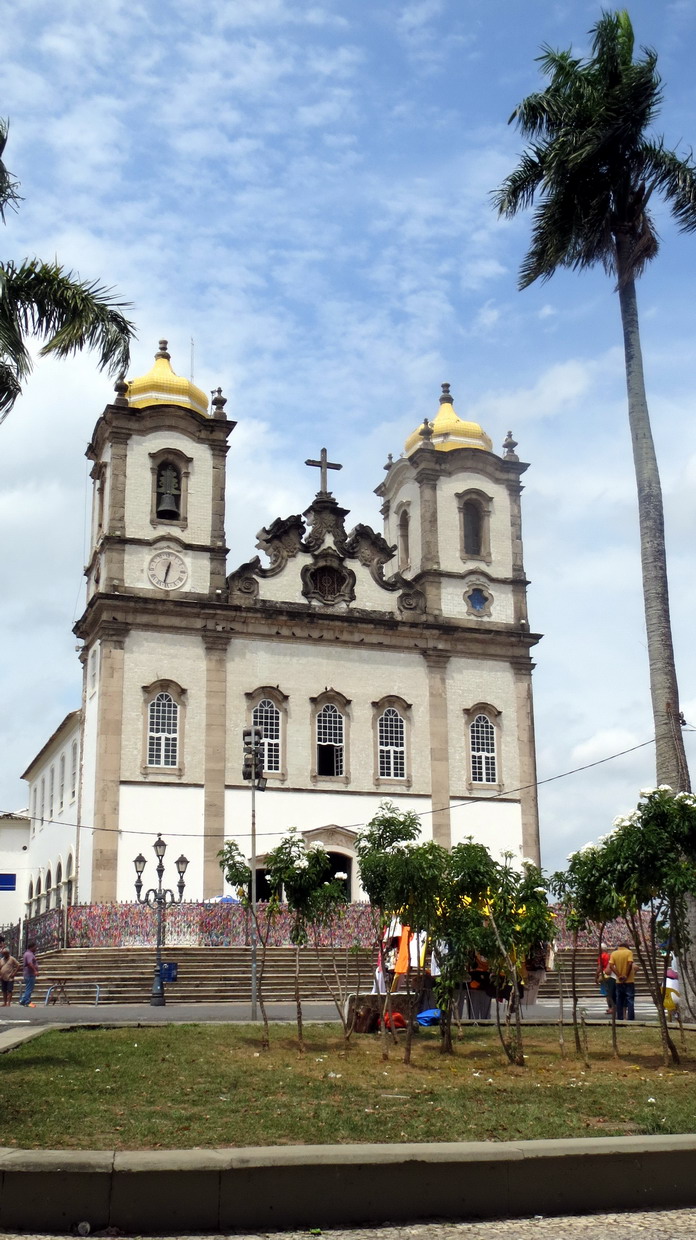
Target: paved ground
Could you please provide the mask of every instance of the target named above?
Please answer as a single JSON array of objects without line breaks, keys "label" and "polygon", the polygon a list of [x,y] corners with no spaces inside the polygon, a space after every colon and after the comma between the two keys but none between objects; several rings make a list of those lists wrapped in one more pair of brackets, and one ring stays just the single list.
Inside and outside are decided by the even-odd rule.
[{"label": "paved ground", "polygon": [[[326,1240],[554,1240],[558,1237],[571,1237],[575,1240],[646,1240],[679,1240],[696,1237],[696,1210],[679,1210],[666,1212],[603,1215],[583,1217],[572,1216],[468,1223],[421,1224],[313,1232],[309,1231],[234,1233],[234,1240],[308,1240],[313,1235],[320,1235]],[[50,1240],[50,1238],[27,1233],[0,1233],[0,1240]],[[208,1235],[205,1240],[227,1240],[221,1236]],[[176,1240],[200,1240],[192,1236],[177,1236]],[[96,1236],[120,1234],[96,1232]],[[159,1236],[156,1240],[175,1240]]]},{"label": "paved ground", "polygon": [[[81,1004],[38,1006],[28,1009],[15,1004],[10,1009],[0,1009],[0,1031],[8,1028],[30,1025],[92,1023],[99,1024],[168,1023],[249,1022],[251,1018],[251,1005],[247,1003],[213,1004],[177,1004],[172,1002],[163,1007],[152,1007],[147,1003],[127,1005],[99,1005]],[[336,1008],[332,1002],[307,1002],[302,1004],[305,1018],[310,1021],[337,1021]],[[269,1020],[295,1022],[295,1004],[289,1002],[268,1004]]]},{"label": "paved ground", "polygon": [[[248,1022],[252,1016],[250,1003],[204,1004],[181,1004],[171,1001],[164,1007],[151,1007],[148,1003],[125,1005],[105,1005],[81,1004],[38,1006],[34,1008],[24,1008],[15,1003],[8,1009],[0,1009],[0,1030],[17,1025],[70,1024],[94,1023],[111,1024],[140,1022],[167,1023]],[[333,1002],[306,1002],[302,1003],[305,1019],[312,1021],[334,1021],[338,1018]],[[558,1007],[556,1003],[546,1001],[524,1011],[524,1019],[528,1021],[554,1022],[558,1020]],[[296,1014],[294,1002],[268,1004],[269,1018],[274,1021],[294,1023]],[[581,1006],[589,1020],[607,1020],[603,1000],[591,1000]],[[655,1018],[654,1007],[648,999],[636,1001],[636,1016],[638,1020],[651,1020]],[[570,1005],[564,1008],[565,1021],[570,1021]]]}]

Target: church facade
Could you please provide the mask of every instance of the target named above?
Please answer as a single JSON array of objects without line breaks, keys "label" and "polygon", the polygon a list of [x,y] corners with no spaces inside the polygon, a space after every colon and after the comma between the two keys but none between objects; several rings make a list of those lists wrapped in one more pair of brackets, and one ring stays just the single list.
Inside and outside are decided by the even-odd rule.
[{"label": "church facade", "polygon": [[263,728],[265,792],[255,796],[259,890],[263,894],[263,856],[291,826],[327,846],[349,877],[352,898],[360,898],[354,851],[356,834],[386,798],[421,815],[423,835],[449,847],[471,835],[492,849],[539,861],[531,675],[534,635],[528,622],[521,528],[521,464],[509,435],[499,456],[479,425],[459,419],[445,384],[436,416],[413,430],[399,459],[389,460],[377,489],[384,532],[350,522],[338,499],[340,474],[323,449],[317,461],[319,489],[302,514],[280,516],[258,534],[258,556],[229,572],[225,536],[226,456],[232,446],[230,480],[234,486],[233,423],[220,390],[212,398],[173,372],[164,340],[151,370],[141,378],[116,384],[116,396],[99,418],[86,454],[92,462],[93,512],[85,610],[76,627],[83,671],[82,704],[60,726],[28,768],[30,835],[26,911],[32,914],[65,901],[102,902],[133,899],[135,855],[150,857],[157,832],[188,859],[186,898],[211,899],[224,894],[217,853],[229,837],[250,857],[250,788],[242,777],[242,733],[252,724]]}]

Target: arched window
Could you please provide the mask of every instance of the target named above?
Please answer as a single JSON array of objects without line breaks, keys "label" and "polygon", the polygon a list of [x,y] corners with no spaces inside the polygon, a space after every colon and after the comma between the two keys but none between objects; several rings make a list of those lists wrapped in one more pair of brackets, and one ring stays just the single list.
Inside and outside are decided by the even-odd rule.
[{"label": "arched window", "polygon": [[474,500],[464,502],[462,510],[463,526],[464,550],[467,555],[481,556],[482,552],[482,515],[480,507]]},{"label": "arched window", "polygon": [[55,893],[54,906],[59,909],[63,906],[63,876],[62,863],[59,861],[56,868],[55,889]]},{"label": "arched window", "polygon": [[404,571],[410,567],[409,523],[409,510],[405,508],[401,513],[398,520],[398,562],[399,570]]},{"label": "arched window", "polygon": [[32,917],[32,907],[34,895],[34,887],[33,880],[30,880],[28,888],[26,910],[26,917]]},{"label": "arched window", "polygon": [[66,901],[67,905],[72,905],[73,901],[74,884],[73,879],[73,858],[72,854],[69,854],[66,866]]},{"label": "arched window", "polygon": [[456,495],[459,512],[460,536],[460,554],[463,561],[473,558],[491,562],[490,529],[490,519],[493,501],[491,497],[476,488]]},{"label": "arched window", "polygon": [[50,869],[47,872],[45,882],[45,891],[44,910],[47,911],[51,908],[52,890],[52,873]]},{"label": "arched window", "polygon": [[404,719],[394,707],[387,707],[378,720],[378,770],[380,778],[393,779],[404,779],[406,775],[406,759],[405,728]]},{"label": "arched window", "polygon": [[41,904],[42,890],[42,883],[41,876],[39,876],[36,883],[34,897],[34,902],[33,915],[36,916],[40,914],[42,910]]},{"label": "arched window", "polygon": [[179,708],[173,697],[168,692],[159,692],[149,705],[148,712],[148,746],[147,765],[153,767],[176,767],[178,763],[178,718]]},{"label": "arched window", "polygon": [[252,712],[252,725],[262,728],[263,734],[264,773],[279,773],[281,769],[281,713],[275,703],[268,698],[263,698],[254,708]]},{"label": "arched window", "polygon": [[159,520],[171,520],[178,521],[181,515],[181,475],[179,470],[171,461],[163,461],[157,469],[156,496],[156,515]]},{"label": "arched window", "polygon": [[476,714],[469,728],[470,738],[471,781],[475,783],[497,783],[496,740],[495,729],[489,718],[483,714]]},{"label": "arched window", "polygon": [[335,705],[327,702],[319,711],[317,715],[317,776],[342,776],[344,772],[344,717]]},{"label": "arched window", "polygon": [[70,796],[71,802],[75,800],[77,791],[78,765],[78,742],[73,740],[71,752],[71,769]]}]

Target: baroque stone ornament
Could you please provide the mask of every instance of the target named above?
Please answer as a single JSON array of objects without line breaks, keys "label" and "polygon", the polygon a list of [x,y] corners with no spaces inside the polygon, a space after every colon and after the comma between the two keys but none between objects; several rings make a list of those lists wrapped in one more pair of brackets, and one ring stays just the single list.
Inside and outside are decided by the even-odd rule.
[{"label": "baroque stone ornament", "polygon": [[309,600],[328,606],[335,605],[340,603],[347,604],[355,600],[355,589],[356,575],[342,563],[341,559],[334,551],[328,550],[317,557],[313,564],[304,566],[301,573],[303,595]]},{"label": "baroque stone ornament", "polygon": [[347,537],[345,529],[345,521],[348,511],[339,506],[334,497],[318,495],[304,514],[310,527],[302,545],[302,549],[314,555],[322,548],[327,538],[331,539],[337,552],[343,557],[346,553]]},{"label": "baroque stone ornament", "polygon": [[276,518],[268,528],[263,528],[258,532],[256,546],[269,557],[270,563],[267,568],[262,568],[257,556],[256,562],[259,563],[258,575],[262,577],[270,577],[282,572],[289,559],[297,555],[302,547],[302,541],[305,531],[305,523],[300,515],[296,514],[287,518]]},{"label": "baroque stone ornament", "polygon": [[230,601],[240,601],[240,595],[242,600],[257,599],[259,591],[257,576],[261,571],[260,561],[258,557],[254,557],[254,559],[242,565],[234,572],[228,576],[227,582]]}]

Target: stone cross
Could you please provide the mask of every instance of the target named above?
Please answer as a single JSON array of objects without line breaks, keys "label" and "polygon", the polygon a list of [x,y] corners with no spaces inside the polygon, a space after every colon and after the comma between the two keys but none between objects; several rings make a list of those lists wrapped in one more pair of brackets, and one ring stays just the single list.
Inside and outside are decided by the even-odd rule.
[{"label": "stone cross", "polygon": [[342,469],[342,465],[328,462],[326,448],[322,448],[320,454],[320,460],[313,460],[309,459],[305,461],[305,465],[319,468],[321,472],[320,477],[320,494],[329,494],[327,472],[330,469],[338,470]]}]

